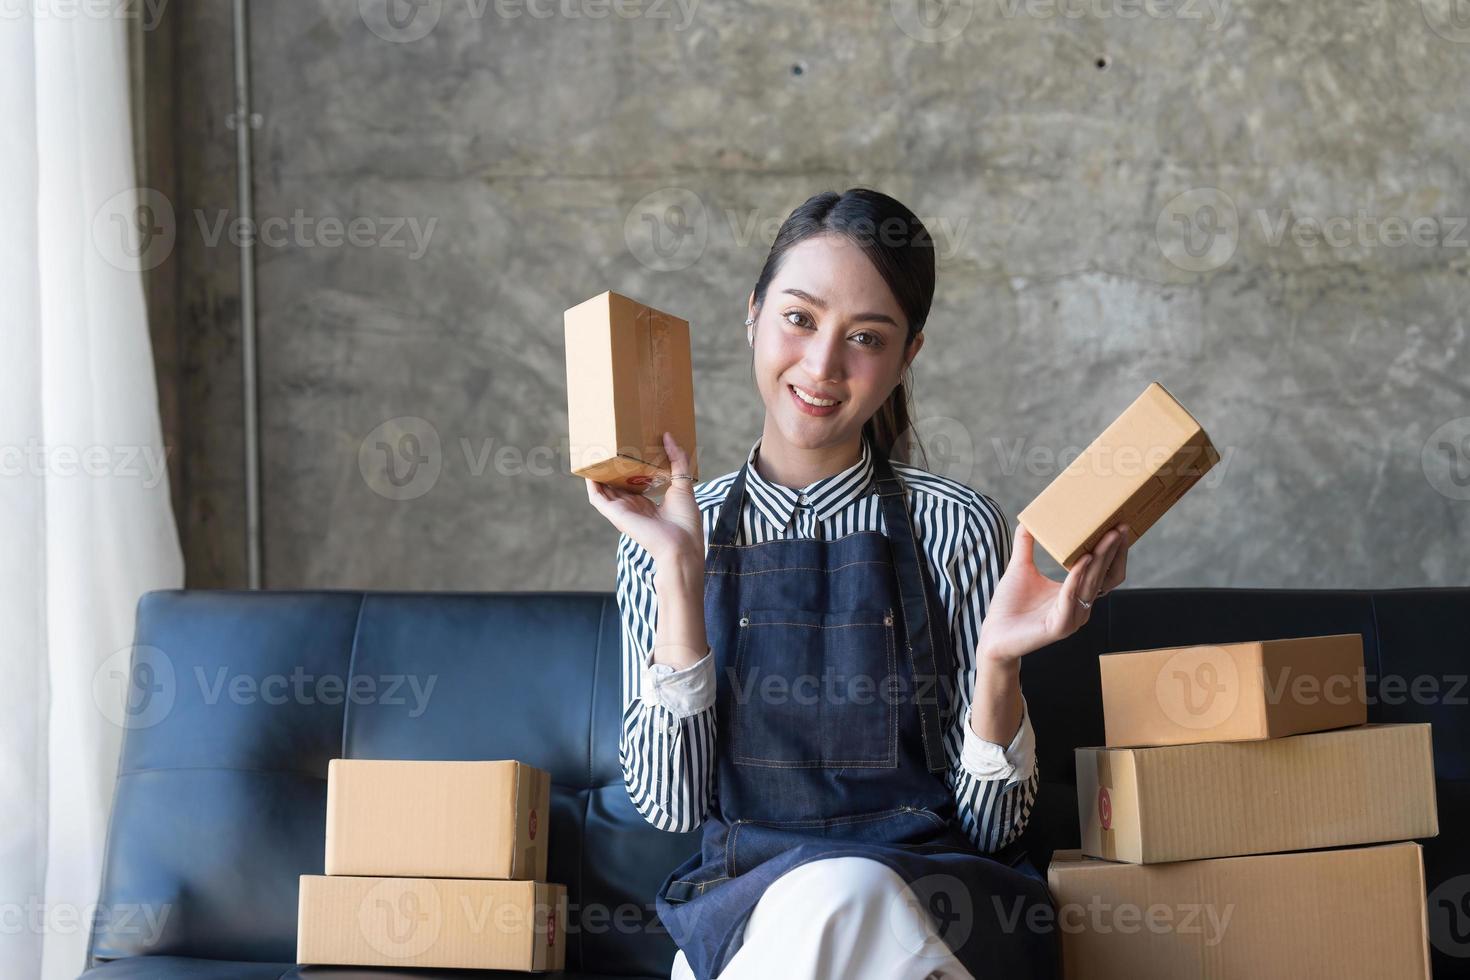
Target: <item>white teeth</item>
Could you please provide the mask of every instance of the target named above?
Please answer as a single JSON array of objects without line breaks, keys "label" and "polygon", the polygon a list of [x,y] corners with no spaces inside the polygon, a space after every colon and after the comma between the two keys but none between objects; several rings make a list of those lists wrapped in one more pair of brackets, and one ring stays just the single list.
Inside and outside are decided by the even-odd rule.
[{"label": "white teeth", "polygon": [[837,404],[838,402],[834,400],[822,399],[816,399],[809,396],[799,387],[792,385],[791,389],[804,401],[815,406],[824,407]]}]

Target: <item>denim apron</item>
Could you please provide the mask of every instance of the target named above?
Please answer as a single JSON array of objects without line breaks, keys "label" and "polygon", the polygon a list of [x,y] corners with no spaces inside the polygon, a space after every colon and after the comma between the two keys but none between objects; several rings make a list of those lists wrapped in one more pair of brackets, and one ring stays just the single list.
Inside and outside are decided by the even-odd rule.
[{"label": "denim apron", "polygon": [[1053,930],[1029,928],[1031,922],[1049,923],[1050,901],[1044,881],[1017,846],[995,855],[982,855],[958,825],[942,738],[956,711],[953,650],[947,616],[919,550],[903,489],[884,453],[877,452],[874,475],[887,533],[863,530],[834,539],[780,539],[758,544],[736,544],[749,464],[744,465],[723,501],[707,552],[704,602],[707,634],[717,669],[718,786],[703,828],[701,849],[666,876],[654,901],[657,913],[699,980],[717,977],[743,942],[746,921],[767,886],[784,872],[815,859],[852,855],[878,860],[902,876],[947,946],[975,977],[1050,978],[1058,974]]}]

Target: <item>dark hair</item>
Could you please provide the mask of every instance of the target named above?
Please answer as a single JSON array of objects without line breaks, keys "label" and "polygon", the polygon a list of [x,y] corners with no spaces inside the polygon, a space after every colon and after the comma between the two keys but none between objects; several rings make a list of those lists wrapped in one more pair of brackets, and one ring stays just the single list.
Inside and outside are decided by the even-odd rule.
[{"label": "dark hair", "polygon": [[[896,199],[870,188],[854,187],[840,194],[830,191],[814,195],[792,211],[779,230],[754,287],[754,304],[757,312],[763,307],[768,287],[779,270],[788,251],[799,242],[824,234],[841,234],[859,246],[880,273],[909,321],[903,351],[922,329],[930,311],[936,280],[933,239],[919,218]],[[878,451],[898,461],[908,461],[912,408],[910,400],[911,375],[907,384],[902,380],[862,429]]]}]

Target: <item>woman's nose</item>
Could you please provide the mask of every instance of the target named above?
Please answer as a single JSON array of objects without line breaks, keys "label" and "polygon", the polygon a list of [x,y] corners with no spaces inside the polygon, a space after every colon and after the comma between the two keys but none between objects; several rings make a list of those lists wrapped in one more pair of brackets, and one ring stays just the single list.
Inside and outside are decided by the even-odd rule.
[{"label": "woman's nose", "polygon": [[803,359],[803,369],[813,384],[823,384],[838,380],[841,375],[841,363],[843,352],[840,346],[841,341],[834,332],[829,336],[818,335],[808,342]]}]

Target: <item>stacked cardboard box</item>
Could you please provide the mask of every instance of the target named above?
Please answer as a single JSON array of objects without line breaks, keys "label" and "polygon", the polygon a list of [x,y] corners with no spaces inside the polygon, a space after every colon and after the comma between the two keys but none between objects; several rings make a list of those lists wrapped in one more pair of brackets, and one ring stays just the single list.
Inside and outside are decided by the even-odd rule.
[{"label": "stacked cardboard box", "polygon": [[1346,634],[1104,654],[1101,669],[1107,746],[1075,750],[1082,849],[1055,854],[1048,878],[1058,908],[1065,976],[1070,980],[1161,978],[1429,977],[1422,849],[1410,840],[1438,834],[1430,729],[1425,724],[1367,724],[1361,635]]},{"label": "stacked cardboard box", "polygon": [[300,876],[297,961],[304,964],[434,967],[544,971],[564,968],[566,896],[564,885],[546,882],[550,778],[547,772],[516,761],[406,761],[337,759],[329,763],[325,874]]}]

